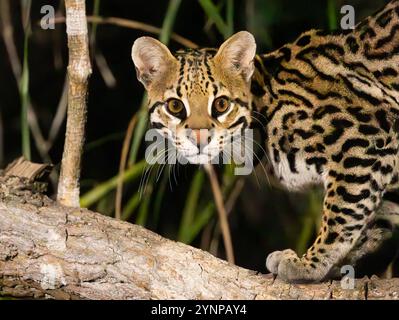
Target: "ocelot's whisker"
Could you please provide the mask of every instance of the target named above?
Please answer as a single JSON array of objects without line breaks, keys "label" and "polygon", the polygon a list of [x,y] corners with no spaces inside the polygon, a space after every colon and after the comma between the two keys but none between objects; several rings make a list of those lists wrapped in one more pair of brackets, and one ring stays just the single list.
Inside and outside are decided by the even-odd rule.
[{"label": "ocelot's whisker", "polygon": [[[263,114],[260,112],[256,110],[252,110],[252,112],[259,115],[263,117],[263,118],[266,122],[267,123],[268,122],[268,118]],[[264,126],[264,124],[261,125]]]},{"label": "ocelot's whisker", "polygon": [[[139,187],[139,193],[140,191],[142,186],[143,180],[148,171],[152,165],[147,163],[148,164],[143,170],[143,172],[140,180]],[[166,149],[162,149],[158,155],[157,153],[157,155],[154,162],[156,163],[160,158],[166,151]],[[159,147],[163,142],[162,141],[158,143],[153,147],[155,148]]]},{"label": "ocelot's whisker", "polygon": [[[252,172],[255,176],[255,178],[257,182],[258,187],[260,187],[260,183],[259,178],[255,170],[252,170]],[[231,149],[233,153],[233,158],[234,160],[234,155],[238,155],[235,153],[238,152],[233,146]],[[246,151],[245,154],[245,159],[249,159],[252,163],[252,159],[246,158],[249,157],[249,156]],[[231,157],[231,152],[230,155]]]},{"label": "ocelot's whisker", "polygon": [[140,183],[139,187],[140,199],[141,199],[146,189],[146,187],[148,183],[152,169],[156,166],[156,164],[165,154],[171,150],[171,148],[167,149],[163,149],[156,157],[154,161],[155,164],[151,165],[149,165],[146,167],[141,180]]},{"label": "ocelot's whisker", "polygon": [[254,120],[258,122],[263,130],[264,130],[264,124],[257,118],[252,115],[250,117]]},{"label": "ocelot's whisker", "polygon": [[[247,151],[252,152],[253,155],[255,156],[262,168],[266,178],[269,184],[270,185],[271,185],[270,182],[267,172],[267,171],[263,164],[261,160],[256,153],[251,150],[244,144],[244,147]],[[254,171],[255,173],[255,170]]]},{"label": "ocelot's whisker", "polygon": [[268,162],[269,160],[270,162],[270,160],[266,151],[262,145],[254,139],[252,138],[248,138],[250,142],[255,143],[263,152]]}]

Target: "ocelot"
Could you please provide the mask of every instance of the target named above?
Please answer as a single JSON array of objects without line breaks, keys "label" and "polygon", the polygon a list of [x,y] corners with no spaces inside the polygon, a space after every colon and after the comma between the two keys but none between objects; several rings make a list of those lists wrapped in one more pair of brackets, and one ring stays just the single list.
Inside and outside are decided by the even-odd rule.
[{"label": "ocelot", "polygon": [[[399,108],[399,0],[393,0],[377,13],[357,24],[353,30],[329,33],[317,30],[306,31],[294,41],[271,53],[256,55],[256,45],[253,35],[244,31],[236,33],[222,44],[219,49],[186,49],[173,54],[161,42],[149,37],[142,37],[133,42],[132,57],[139,81],[144,85],[148,93],[150,123],[175,145],[180,155],[194,163],[207,163],[226,149],[229,144],[229,137],[260,122],[264,127],[266,152],[276,178],[290,190],[297,190],[312,184],[321,184],[325,191],[321,228],[315,242],[301,258],[293,250],[275,251],[267,257],[266,265],[269,271],[287,281],[321,281],[337,275],[340,267],[345,264],[355,265],[364,256],[378,249],[383,242],[391,236],[395,225],[399,224],[399,199],[394,192],[399,186],[399,156],[398,152]],[[213,132],[205,137],[198,132],[205,129]]]}]

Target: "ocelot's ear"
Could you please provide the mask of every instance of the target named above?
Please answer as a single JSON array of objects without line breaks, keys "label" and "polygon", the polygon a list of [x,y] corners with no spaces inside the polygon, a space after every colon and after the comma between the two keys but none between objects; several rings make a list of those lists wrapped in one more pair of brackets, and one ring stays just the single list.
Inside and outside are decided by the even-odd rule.
[{"label": "ocelot's ear", "polygon": [[178,62],[176,58],[171,53],[167,47],[159,41],[150,37],[141,37],[136,39],[132,47],[132,59],[136,69],[138,80],[144,85],[147,90],[156,82],[161,81],[167,76],[168,71],[172,71]]},{"label": "ocelot's ear", "polygon": [[252,34],[246,31],[242,31],[233,35],[222,44],[214,58],[216,66],[221,66],[226,71],[230,73],[237,73],[242,75],[247,83],[250,79],[254,70],[254,65],[253,61],[256,54],[256,43]]}]

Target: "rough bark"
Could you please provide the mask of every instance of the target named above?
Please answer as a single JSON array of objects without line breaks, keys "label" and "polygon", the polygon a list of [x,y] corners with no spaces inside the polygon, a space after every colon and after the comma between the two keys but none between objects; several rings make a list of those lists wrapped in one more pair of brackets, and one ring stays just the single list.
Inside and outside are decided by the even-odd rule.
[{"label": "rough bark", "polygon": [[66,299],[399,299],[399,279],[381,280],[377,278],[356,280],[355,289],[342,289],[340,282],[330,282],[318,284],[296,285],[285,283],[268,275],[264,275],[232,265],[201,250],[176,242],[164,238],[139,226],[116,220],[85,209],[66,207],[58,204],[39,193],[35,193],[27,181],[16,177],[0,177],[0,295],[23,297]]},{"label": "rough bark", "polygon": [[65,0],[66,16],[66,24],[69,53],[68,78],[69,80],[67,122],[66,131],[66,136],[62,160],[57,199],[61,203],[68,206],[79,207],[79,183],[82,151],[84,142],[87,107],[86,105],[87,93],[88,79],[91,73],[91,67],[89,55],[87,26],[85,4],[85,0]]}]

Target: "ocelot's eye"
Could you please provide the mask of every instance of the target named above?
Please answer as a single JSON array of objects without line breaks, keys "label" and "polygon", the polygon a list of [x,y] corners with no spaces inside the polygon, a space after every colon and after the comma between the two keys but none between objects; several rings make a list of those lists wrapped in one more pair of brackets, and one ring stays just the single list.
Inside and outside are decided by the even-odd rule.
[{"label": "ocelot's eye", "polygon": [[212,115],[213,117],[217,117],[226,112],[228,109],[230,105],[230,102],[228,98],[223,96],[218,98],[213,101],[212,110]]},{"label": "ocelot's eye", "polygon": [[180,100],[172,98],[173,99],[169,99],[166,103],[166,108],[168,112],[172,115],[181,119],[184,119],[186,116],[186,110],[183,102]]}]

